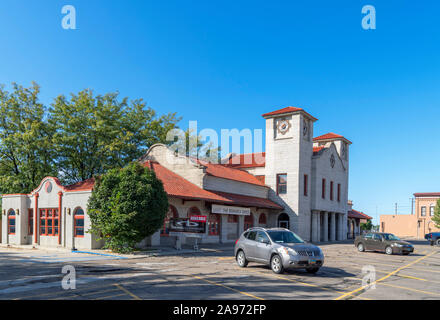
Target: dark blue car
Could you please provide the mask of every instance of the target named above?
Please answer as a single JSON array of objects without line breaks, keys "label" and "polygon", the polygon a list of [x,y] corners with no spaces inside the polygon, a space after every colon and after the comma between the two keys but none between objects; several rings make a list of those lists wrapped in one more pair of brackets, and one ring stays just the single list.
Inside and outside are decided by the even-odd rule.
[{"label": "dark blue car", "polygon": [[425,239],[427,240],[433,245],[435,244],[440,246],[440,232],[435,232],[437,233],[429,233],[425,235]]}]

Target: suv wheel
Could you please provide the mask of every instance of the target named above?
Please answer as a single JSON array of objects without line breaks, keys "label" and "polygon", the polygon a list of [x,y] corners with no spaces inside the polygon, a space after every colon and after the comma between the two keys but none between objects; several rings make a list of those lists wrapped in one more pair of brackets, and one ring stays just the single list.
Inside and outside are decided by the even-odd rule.
[{"label": "suv wheel", "polygon": [[392,255],[393,253],[393,251],[391,247],[389,245],[387,248],[386,246],[385,253],[388,255]]},{"label": "suv wheel", "polygon": [[281,257],[277,254],[272,257],[270,265],[271,265],[271,268],[274,273],[279,274],[283,273],[284,269],[282,263]]},{"label": "suv wheel", "polygon": [[357,247],[359,252],[364,252],[365,250],[365,248],[363,244],[361,243],[359,243]]},{"label": "suv wheel", "polygon": [[435,243],[436,243],[437,246],[440,246],[440,239],[437,239]]},{"label": "suv wheel", "polygon": [[240,250],[237,255],[236,258],[237,263],[239,267],[247,267],[248,263],[248,262],[246,258],[245,254],[243,250]]}]

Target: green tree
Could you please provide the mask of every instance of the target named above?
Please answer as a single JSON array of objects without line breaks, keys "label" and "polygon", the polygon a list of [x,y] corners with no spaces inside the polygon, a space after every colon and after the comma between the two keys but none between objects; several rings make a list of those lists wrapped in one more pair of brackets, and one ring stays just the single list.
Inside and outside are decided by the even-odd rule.
[{"label": "green tree", "polygon": [[110,93],[103,95],[94,95],[92,90],[84,90],[76,94],[72,94],[69,100],[62,95],[56,98],[50,109],[49,123],[56,129],[53,140],[57,155],[57,165],[60,170],[60,178],[63,182],[72,183],[90,178],[103,173],[112,168],[121,168],[143,155],[148,147],[157,142],[166,143],[166,133],[174,127],[179,120],[174,113],[169,114],[158,117],[153,109],[147,108],[143,100],[135,100],[129,102],[127,98],[119,99],[118,93]]},{"label": "green tree", "polygon": [[51,138],[54,132],[54,128],[48,124],[45,118],[46,108],[39,101],[40,88],[36,83],[32,83],[31,87],[28,88],[12,83],[13,88],[12,92],[5,91],[4,86],[0,86],[0,194],[11,193],[27,193],[33,190],[45,176],[52,175],[56,175],[53,160],[54,156]]},{"label": "green tree", "polygon": [[434,216],[432,217],[432,221],[434,221],[436,227],[439,228],[440,228],[440,198],[437,202],[436,206],[434,210]]},{"label": "green tree", "polygon": [[154,233],[162,227],[165,216],[168,210],[168,200],[161,181],[157,179],[154,172],[136,162],[122,169],[113,169],[98,178],[88,204],[88,211],[92,224],[91,232],[97,235],[102,235],[105,240],[105,247],[114,251],[124,253],[132,251],[137,243]]},{"label": "green tree", "polygon": [[[204,137],[200,135],[195,133],[193,129],[188,129],[185,131],[180,130],[182,129],[177,129],[182,136],[180,138],[176,135],[174,141],[168,141],[168,144],[173,144],[172,149],[178,153],[182,155],[214,163],[219,163],[220,159],[220,152],[221,148],[216,146],[212,141],[205,141]],[[184,138],[182,137],[184,132]]]},{"label": "green tree", "polygon": [[373,229],[373,225],[371,220],[369,220],[365,223],[361,223],[360,227],[361,229],[362,230],[367,231],[371,231]]}]

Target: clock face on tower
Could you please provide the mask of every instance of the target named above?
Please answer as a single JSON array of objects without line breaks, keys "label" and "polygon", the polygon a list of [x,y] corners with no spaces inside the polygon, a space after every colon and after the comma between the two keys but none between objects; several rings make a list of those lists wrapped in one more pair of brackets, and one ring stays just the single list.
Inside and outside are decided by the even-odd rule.
[{"label": "clock face on tower", "polygon": [[279,133],[283,134],[283,135],[288,132],[291,126],[290,122],[287,120],[280,120],[278,123],[277,128]]}]

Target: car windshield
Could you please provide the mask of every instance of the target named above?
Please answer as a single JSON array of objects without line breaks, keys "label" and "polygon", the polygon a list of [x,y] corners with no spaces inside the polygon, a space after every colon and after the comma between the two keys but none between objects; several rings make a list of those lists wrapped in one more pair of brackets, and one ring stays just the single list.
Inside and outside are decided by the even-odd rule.
[{"label": "car windshield", "polygon": [[386,240],[395,241],[400,240],[399,238],[392,234],[383,234],[383,236],[385,239]]},{"label": "car windshield", "polygon": [[299,236],[292,232],[288,231],[270,231],[271,230],[267,231],[267,233],[270,237],[273,242],[278,243],[304,243],[304,242]]}]

